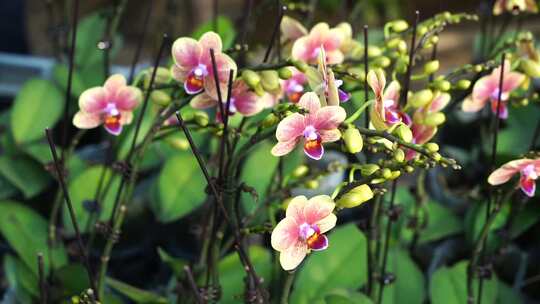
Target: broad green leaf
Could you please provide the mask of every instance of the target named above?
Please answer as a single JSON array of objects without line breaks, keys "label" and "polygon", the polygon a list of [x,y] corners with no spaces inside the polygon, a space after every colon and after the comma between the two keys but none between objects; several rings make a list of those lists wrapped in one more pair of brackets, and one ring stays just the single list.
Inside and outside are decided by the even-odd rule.
[{"label": "broad green leaf", "polygon": [[383,296],[383,303],[387,304],[410,303],[423,303],[426,296],[425,287],[425,282],[423,274],[416,264],[410,257],[407,251],[396,248],[394,248],[389,253],[387,265],[387,272],[393,273],[397,279],[392,284],[385,286]]},{"label": "broad green leaf", "polygon": [[[220,303],[225,304],[240,303],[244,293],[244,279],[246,273],[240,261],[237,253],[233,252],[224,258],[219,262],[218,269],[220,277],[220,282],[222,289],[222,297]],[[263,278],[264,282],[269,282],[271,271],[271,262],[270,253],[262,247],[253,246],[249,248],[249,253],[250,259],[257,274],[261,278]]]},{"label": "broad green leaf", "polygon": [[59,269],[54,272],[54,277],[61,285],[61,290],[64,297],[68,297],[74,295],[79,294],[85,290],[90,287],[90,286],[86,270],[82,264],[76,263],[72,263],[74,264],[69,264]]},{"label": "broad green leaf", "polygon": [[364,294],[357,292],[351,292],[343,289],[339,289],[333,291],[323,299],[325,300],[320,303],[329,304],[373,304],[372,300]]},{"label": "broad green leaf", "polygon": [[[513,239],[517,237],[526,231],[530,228],[540,220],[540,205],[533,201],[529,201],[519,213],[513,221],[510,231],[510,235]],[[519,206],[520,202],[513,202],[514,205],[510,208],[520,208]]]},{"label": "broad green leaf", "polygon": [[[68,77],[69,72],[67,64],[58,64],[53,67],[53,76],[55,81],[58,85],[63,91],[67,91]],[[74,69],[73,73],[72,84],[72,96],[77,97],[81,95],[86,88],[86,86],[77,69]]]},{"label": "broad green leaf", "polygon": [[51,180],[50,175],[44,170],[43,166],[30,158],[21,155],[12,157],[12,156],[5,155],[0,157],[0,174],[8,180],[12,184],[18,188],[23,194],[25,198],[30,198],[40,193],[48,185]]},{"label": "broad green leaf", "polygon": [[[471,244],[475,242],[478,239],[486,221],[486,212],[487,204],[483,203],[476,203],[468,211],[465,218],[466,238]],[[490,231],[488,239],[488,248],[492,248],[500,238],[495,232],[500,228],[504,226],[507,220],[510,210],[510,204],[504,203],[499,212],[496,216],[490,227]]]},{"label": "broad green leaf", "polygon": [[106,279],[106,284],[110,287],[116,290],[120,293],[124,295],[136,303],[147,304],[164,304],[168,303],[167,299],[164,297],[149,291],[143,290],[112,278],[108,277]]},{"label": "broad green leaf", "polygon": [[[531,110],[531,107],[522,107],[518,108],[510,108],[508,118],[506,121],[506,127],[498,132],[497,155],[506,155],[510,157],[517,156],[527,151],[530,144],[535,126],[538,120],[540,120],[540,111]],[[488,148],[491,149],[491,143]]]},{"label": "broad green leaf", "polygon": [[[79,226],[81,232],[86,232],[90,225],[90,212],[85,207],[85,201],[93,201],[99,186],[100,179],[103,173],[103,166],[94,166],[87,169],[69,181],[68,188],[71,198],[75,215],[77,219]],[[109,220],[112,211],[117,191],[119,187],[120,177],[115,175],[110,183],[112,171],[108,168],[103,175],[102,189],[101,193],[105,195],[100,207],[101,211],[99,217],[100,220]],[[70,234],[74,234],[74,230],[67,205],[63,202],[63,221],[65,231]]]},{"label": "broad green leaf", "polygon": [[14,250],[34,275],[38,275],[37,259],[37,255],[40,251],[44,256],[44,263],[46,274],[49,270],[50,260],[49,252],[52,251],[52,264],[56,268],[63,266],[67,263],[67,255],[63,245],[60,244],[51,250],[49,250],[47,241],[48,235],[48,224],[46,220],[34,211],[20,203],[12,201],[0,201],[0,232]]},{"label": "broad green leaf", "polygon": [[497,299],[496,304],[508,304],[506,303],[518,304],[523,303],[523,300],[518,290],[513,289],[512,287],[501,281],[498,281],[497,290],[498,288],[498,295]]},{"label": "broad green leaf", "polygon": [[213,31],[218,33],[222,40],[224,50],[225,49],[232,47],[236,33],[235,28],[234,30],[234,25],[230,19],[226,17],[222,16],[218,16],[217,21],[217,32],[213,27],[213,22],[212,20],[199,26],[194,32],[192,36],[198,39],[205,33],[209,31]]},{"label": "broad green leaf", "polygon": [[19,144],[30,142],[41,138],[45,136],[44,131],[46,127],[53,127],[60,117],[64,107],[63,97],[60,91],[50,82],[42,79],[32,79],[25,83],[17,95],[15,99],[11,114],[11,131],[16,142]]},{"label": "broad green leaf", "polygon": [[187,152],[182,153],[169,159],[168,159],[162,169],[157,181],[158,187],[159,200],[152,205],[153,210],[158,219],[162,222],[171,222],[187,214],[202,204],[206,195],[205,191],[206,181],[193,155]]},{"label": "broad green leaf", "polygon": [[[467,303],[467,289],[466,285],[467,279],[467,261],[460,261],[451,268],[445,267],[439,268],[432,276],[429,289],[430,295],[431,304],[458,304]],[[482,299],[484,303],[494,303],[497,298],[498,288],[498,281],[495,275],[489,280],[484,280]],[[473,289],[474,295],[478,295],[478,283],[476,279],[473,282]]]},{"label": "broad green leaf", "polygon": [[3,268],[8,285],[14,292],[14,296],[19,301],[16,303],[32,303],[32,298],[35,298],[38,294],[38,279],[28,268],[25,264],[15,257],[11,255],[5,255],[3,263]]},{"label": "broad green leaf", "polygon": [[13,196],[18,192],[16,187],[11,183],[4,177],[0,174],[0,200],[9,198]]},{"label": "broad green leaf", "polygon": [[[52,162],[52,156],[49,145],[45,143],[35,143],[24,146],[24,152],[31,157],[36,160],[42,165],[46,165]],[[87,166],[85,162],[76,154],[69,155],[67,162],[67,170],[70,176],[76,176],[82,172]],[[61,149],[57,147],[57,151],[60,155]]]},{"label": "broad green leaf", "polygon": [[457,234],[463,231],[463,224],[461,220],[447,208],[433,201],[429,201],[426,206],[428,215],[427,222],[428,220],[427,227],[423,228],[420,235],[419,243],[434,241],[453,235]]},{"label": "broad green leaf", "polygon": [[325,296],[331,291],[336,288],[346,288],[357,289],[365,283],[367,277],[366,268],[366,251],[367,241],[365,236],[353,224],[350,224],[337,228],[329,234],[329,246],[327,250],[310,254],[304,264],[300,265],[292,294],[291,303],[310,303]]}]

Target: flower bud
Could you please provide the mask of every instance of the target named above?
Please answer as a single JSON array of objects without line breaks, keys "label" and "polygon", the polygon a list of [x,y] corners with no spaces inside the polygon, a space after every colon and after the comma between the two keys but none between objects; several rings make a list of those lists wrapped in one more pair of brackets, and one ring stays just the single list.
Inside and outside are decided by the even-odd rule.
[{"label": "flower bud", "polygon": [[301,165],[297,167],[296,167],[292,173],[292,176],[296,178],[300,178],[306,175],[309,171],[309,167],[305,165]]},{"label": "flower bud", "polygon": [[342,195],[336,203],[337,207],[342,208],[352,208],[360,205],[369,200],[373,198],[373,193],[371,189],[367,184],[363,184],[354,188],[346,194]]},{"label": "flower bud", "polygon": [[392,180],[396,179],[401,175],[401,171],[397,170],[394,171],[393,172],[392,170],[391,175],[389,179]]},{"label": "flower bud", "polygon": [[431,90],[427,89],[425,89],[417,92],[413,94],[409,100],[409,104],[415,108],[419,108],[424,106],[430,102],[433,98],[433,94]]},{"label": "flower bud", "polygon": [[406,165],[408,166],[404,166],[406,167],[404,168],[407,173],[411,173],[414,172],[414,167],[409,165]]},{"label": "flower bud", "polygon": [[[161,85],[169,83],[171,79],[171,74],[169,70],[169,69],[162,67],[158,67],[156,71],[156,75],[154,81],[154,85]],[[144,78],[144,87],[147,88],[149,87],[152,74],[153,70],[153,68],[149,68],[146,72],[146,74]]]},{"label": "flower bud", "polygon": [[194,119],[197,124],[202,127],[206,127],[207,126],[209,122],[209,118],[207,113],[202,111],[198,111],[194,113]]},{"label": "flower bud", "polygon": [[402,124],[398,126],[394,132],[399,138],[406,142],[411,142],[413,138],[413,136],[412,132],[409,127],[403,124]]},{"label": "flower bud", "polygon": [[387,41],[386,44],[387,48],[392,49],[398,48],[400,42],[404,40],[401,39],[396,37],[397,38],[393,38]]},{"label": "flower bud", "polygon": [[377,57],[382,55],[382,51],[379,47],[370,45],[369,47],[368,45],[368,57],[372,58],[373,57]]},{"label": "flower bud", "polygon": [[424,73],[430,75],[428,74],[432,74],[439,70],[440,65],[438,60],[434,60],[427,62],[424,66]]},{"label": "flower bud", "polygon": [[527,106],[529,104],[529,100],[528,98],[524,98],[520,100],[519,103],[521,106]]},{"label": "flower bud", "polygon": [[437,35],[432,36],[429,40],[429,42],[433,44],[437,44],[439,41],[439,36]]},{"label": "flower bud", "polygon": [[308,65],[308,64],[302,61],[297,60],[293,60],[291,63],[300,71],[303,73],[305,73],[309,66]]},{"label": "flower bud", "polygon": [[190,148],[189,142],[184,138],[174,138],[168,137],[166,140],[167,143],[172,147],[179,150],[184,151]]},{"label": "flower bud", "polygon": [[405,41],[403,40],[402,39],[399,43],[397,48],[399,52],[404,54],[407,53],[407,45]]},{"label": "flower bud", "polygon": [[360,166],[360,169],[362,176],[369,176],[373,174],[379,170],[380,168],[378,165],[374,164],[365,164]]},{"label": "flower bud", "polygon": [[437,143],[429,142],[431,143],[426,143],[424,146],[428,151],[433,153],[439,151],[439,145]]},{"label": "flower bud", "polygon": [[343,133],[343,138],[347,152],[354,154],[359,152],[362,150],[363,146],[363,139],[358,129],[354,127],[350,127]]},{"label": "flower bud", "polygon": [[408,67],[408,58],[403,56],[402,56],[397,59],[395,67],[396,72],[402,74],[406,72]]},{"label": "flower bud", "polygon": [[391,23],[392,30],[395,32],[399,33],[404,31],[408,29],[408,24],[406,21],[402,20],[396,20]]},{"label": "flower bud", "polygon": [[373,65],[376,67],[384,68],[388,67],[391,63],[391,61],[388,57],[382,56],[373,60]]},{"label": "flower bud", "polygon": [[280,79],[286,80],[292,77],[293,74],[291,69],[288,67],[284,67],[278,70],[278,74]]},{"label": "flower bud", "polygon": [[265,128],[269,128],[275,125],[279,122],[279,118],[273,113],[269,113],[262,122],[262,127]]},{"label": "flower bud", "polygon": [[310,180],[305,183],[305,187],[309,189],[317,189],[319,186],[319,182],[316,180]]},{"label": "flower bud", "polygon": [[525,59],[521,61],[520,66],[523,71],[529,76],[535,78],[540,77],[540,64],[532,60],[528,59]]},{"label": "flower bud", "polygon": [[242,78],[244,81],[249,87],[253,89],[256,87],[257,87],[261,80],[259,74],[251,70],[244,70],[242,73]]},{"label": "flower bud", "polygon": [[432,156],[433,160],[437,161],[437,162],[441,160],[442,156],[437,152],[433,153]]},{"label": "flower bud", "polygon": [[158,105],[164,107],[169,105],[171,101],[171,97],[165,91],[161,90],[155,90],[151,93],[150,97],[153,102]]},{"label": "flower bud", "polygon": [[451,89],[451,84],[449,81],[442,79],[438,79],[440,80],[436,80],[434,83],[435,88],[441,91],[445,92]]},{"label": "flower bud", "polygon": [[387,168],[383,168],[381,174],[384,179],[390,179],[392,176],[392,172],[391,170]]},{"label": "flower bud", "polygon": [[419,25],[418,27],[417,25],[417,37],[420,37],[426,34],[428,30],[428,28],[427,27],[423,25]]},{"label": "flower bud", "polygon": [[405,159],[405,152],[401,149],[396,149],[394,152],[394,156],[393,154],[394,160],[395,160],[400,163],[404,161]]},{"label": "flower bud", "polygon": [[482,72],[483,68],[483,66],[479,64],[476,65],[475,64],[473,68],[474,72],[478,73]]},{"label": "flower bud", "polygon": [[265,91],[273,91],[279,89],[280,84],[279,81],[279,77],[278,72],[271,70],[266,70],[268,71],[263,71],[260,73],[261,77],[261,84]]},{"label": "flower bud", "polygon": [[460,79],[456,84],[456,88],[460,90],[465,90],[469,88],[471,84],[471,81],[466,79]]},{"label": "flower bud", "polygon": [[434,112],[436,113],[432,113],[426,116],[424,120],[424,124],[430,126],[436,126],[440,125],[445,122],[446,118],[445,119],[445,114],[441,112]]}]

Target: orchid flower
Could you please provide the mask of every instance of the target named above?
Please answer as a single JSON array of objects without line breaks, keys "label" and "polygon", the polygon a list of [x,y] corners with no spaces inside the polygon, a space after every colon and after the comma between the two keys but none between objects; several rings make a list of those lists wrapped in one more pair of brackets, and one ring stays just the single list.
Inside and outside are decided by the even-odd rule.
[{"label": "orchid flower", "polygon": [[[243,80],[239,79],[234,82],[232,87],[230,103],[228,111],[228,115],[233,115],[237,112],[245,116],[252,116],[258,113],[264,109],[264,104],[262,98],[258,96],[255,92],[249,90],[249,88]],[[200,109],[204,109],[218,105],[219,101],[217,99],[206,93],[202,93],[194,97],[190,103],[193,108]],[[226,108],[226,92],[223,96],[223,108]],[[218,111],[218,120],[221,120],[220,114]]]},{"label": "orchid flower", "polygon": [[465,99],[462,105],[462,110],[466,112],[476,112],[482,109],[489,99],[491,102],[491,109],[493,113],[497,113],[497,107],[499,95],[501,96],[499,118],[504,119],[508,118],[508,111],[506,103],[509,98],[510,92],[517,88],[524,81],[525,77],[524,75],[516,72],[511,72],[510,62],[506,61],[503,68],[503,76],[502,93],[499,92],[501,71],[502,71],[501,66],[494,69],[492,73],[479,79],[475,84],[473,88],[472,95]]},{"label": "orchid flower", "polygon": [[208,95],[217,98],[217,93],[210,50],[214,49],[215,60],[217,68],[221,92],[226,92],[229,75],[230,70],[237,71],[236,63],[227,55],[222,52],[222,42],[220,36],[213,32],[207,32],[197,41],[188,37],[183,37],[178,39],[173,43],[172,50],[172,56],[174,60],[174,64],[172,68],[172,74],[175,79],[184,83],[184,88],[187,94],[196,94],[205,90]]},{"label": "orchid flower", "polygon": [[334,201],[328,195],[319,195],[308,200],[305,196],[298,196],[292,199],[287,208],[285,218],[280,221],[273,230],[271,237],[271,244],[274,249],[280,252],[280,264],[284,270],[292,270],[296,268],[311,251],[318,251],[325,250],[329,244],[328,238],[323,234],[335,227],[337,219],[335,214],[332,213],[335,207]]},{"label": "orchid flower", "polygon": [[325,61],[329,64],[338,64],[344,61],[344,55],[340,49],[345,38],[341,29],[335,28],[330,29],[327,23],[320,23],[315,25],[308,34],[296,40],[292,48],[292,58],[298,60],[313,64],[317,63],[319,54],[323,48],[326,52]]},{"label": "orchid flower", "polygon": [[291,102],[296,103],[301,99],[299,98],[303,95],[305,88],[306,83],[307,85],[308,80],[305,74],[301,72],[295,68],[290,68],[292,71],[292,76],[288,79],[283,81],[282,86],[283,92]]},{"label": "orchid flower", "polygon": [[351,95],[340,88],[344,81],[335,78],[333,71],[327,67],[327,62],[323,59],[326,58],[326,52],[323,46],[321,46],[321,50],[319,54],[318,65],[318,69],[310,67],[306,72],[306,76],[309,84],[313,91],[315,91],[319,96],[323,105],[328,105],[335,106],[340,104],[340,102],[345,102],[349,100]]},{"label": "orchid flower", "polygon": [[323,143],[332,142],[339,140],[341,136],[338,126],[345,120],[346,116],[345,110],[339,106],[331,106],[321,107],[320,101],[317,95],[312,92],[308,92],[301,97],[298,104],[300,108],[307,110],[307,114],[294,113],[288,116],[279,123],[276,132],[276,137],[278,142],[273,148],[271,152],[274,156],[282,156],[287,154],[292,151],[299,142],[303,139],[304,151],[310,158],[317,160],[321,159],[324,153]]},{"label": "orchid flower", "polygon": [[367,75],[369,84],[375,94],[375,103],[371,108],[371,113],[370,115],[372,124],[376,129],[383,130],[387,129],[401,122],[407,125],[411,125],[411,120],[409,116],[400,110],[399,105],[399,94],[400,86],[397,81],[392,81],[386,89],[386,79],[383,71],[379,70],[374,71],[372,70]]},{"label": "orchid flower", "polygon": [[282,43],[289,42],[293,42],[302,37],[308,34],[307,29],[298,21],[288,16],[283,16],[280,26]]},{"label": "orchid flower", "polygon": [[492,185],[499,185],[505,183],[518,172],[520,173],[519,185],[521,189],[527,196],[532,197],[534,196],[536,186],[535,181],[540,174],[540,159],[529,159],[525,158],[525,159],[514,160],[507,163],[492,173],[488,178],[488,183]]},{"label": "orchid flower", "polygon": [[88,89],[81,94],[79,100],[79,105],[80,109],[75,115],[73,119],[73,123],[77,128],[84,129],[91,129],[103,124],[106,131],[113,135],[120,135],[123,125],[129,124],[132,120],[133,116],[133,110],[138,106],[142,99],[142,94],[140,90],[133,86],[127,86],[125,76],[116,74],[109,77],[106,81],[103,87],[96,87]]},{"label": "orchid flower", "polygon": [[517,14],[520,12],[525,12],[536,13],[538,12],[538,8],[535,0],[496,0],[493,9],[493,15],[500,15],[504,12],[510,12],[513,14]]},{"label": "orchid flower", "polygon": [[[439,112],[444,109],[449,102],[450,102],[451,96],[447,93],[436,92],[432,100],[424,106],[417,109],[414,114],[411,129],[413,136],[412,143],[418,144],[422,144],[426,143],[434,137],[438,130],[437,125],[426,123],[426,118],[431,114]],[[407,149],[406,156],[407,160],[413,159],[417,152],[411,149]]]}]

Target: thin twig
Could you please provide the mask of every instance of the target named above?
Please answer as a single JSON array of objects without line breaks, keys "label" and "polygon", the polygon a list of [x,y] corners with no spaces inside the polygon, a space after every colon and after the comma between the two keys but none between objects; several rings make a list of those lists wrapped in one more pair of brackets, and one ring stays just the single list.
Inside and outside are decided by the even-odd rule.
[{"label": "thin twig", "polygon": [[43,253],[39,252],[37,255],[38,267],[39,282],[40,296],[40,303],[42,304],[46,304],[47,302],[47,291],[45,275],[44,266]]},{"label": "thin twig", "polygon": [[409,90],[412,71],[414,64],[414,55],[416,47],[415,48],[416,42],[417,27],[419,20],[419,11],[415,11],[415,17],[412,29],[412,33],[410,49],[409,54],[409,61],[407,67],[406,76],[405,76],[403,89],[400,96],[400,103],[403,107],[407,101],[408,90]]},{"label": "thin twig", "polygon": [[384,288],[386,284],[385,279],[386,281],[386,271],[388,255],[390,236],[391,238],[391,232],[392,224],[394,220],[391,215],[393,211],[396,192],[397,184],[397,180],[394,180],[392,184],[391,193],[390,205],[388,209],[388,220],[386,228],[385,240],[384,244],[383,255],[382,271],[379,280],[379,289],[378,304],[382,303],[383,295]]},{"label": "thin twig", "polygon": [[[267,63],[272,49],[279,31],[280,31],[280,25],[284,15],[285,11],[287,10],[285,6],[280,5],[278,8],[278,13],[276,22],[272,33],[271,38],[268,44],[263,61],[263,63]],[[278,41],[279,45],[280,41]]]},{"label": "thin twig", "polygon": [[189,265],[185,265],[184,267],[184,271],[188,280],[188,282],[191,288],[197,302],[197,303],[201,304],[205,303],[200,293],[196,283],[191,269]]},{"label": "thin twig", "polygon": [[[363,102],[367,102],[369,98],[368,85],[367,76],[369,72],[369,68],[368,47],[368,25],[364,25],[363,29],[364,37],[364,70],[365,74],[364,81],[364,93],[365,101]],[[369,128],[370,119],[369,115],[369,110],[366,110],[365,113],[365,125],[364,125],[366,129]]]},{"label": "thin twig", "polygon": [[150,17],[153,9],[153,3],[156,1],[148,1],[148,7],[147,7],[145,16],[143,20],[143,25],[141,34],[137,42],[137,44],[134,56],[131,64],[130,71],[128,79],[128,84],[131,84],[133,81],[136,65],[139,60],[141,53],[144,41],[144,39],[148,30],[148,26]]}]

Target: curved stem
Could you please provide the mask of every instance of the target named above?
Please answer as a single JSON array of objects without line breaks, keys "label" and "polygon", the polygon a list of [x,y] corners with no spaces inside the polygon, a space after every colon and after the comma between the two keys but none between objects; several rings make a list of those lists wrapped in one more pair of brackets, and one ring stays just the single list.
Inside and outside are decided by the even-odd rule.
[{"label": "curved stem", "polygon": [[295,272],[293,271],[288,273],[284,284],[283,287],[282,293],[281,295],[280,304],[288,304],[288,299],[290,294],[291,288],[293,284],[295,276]]}]

